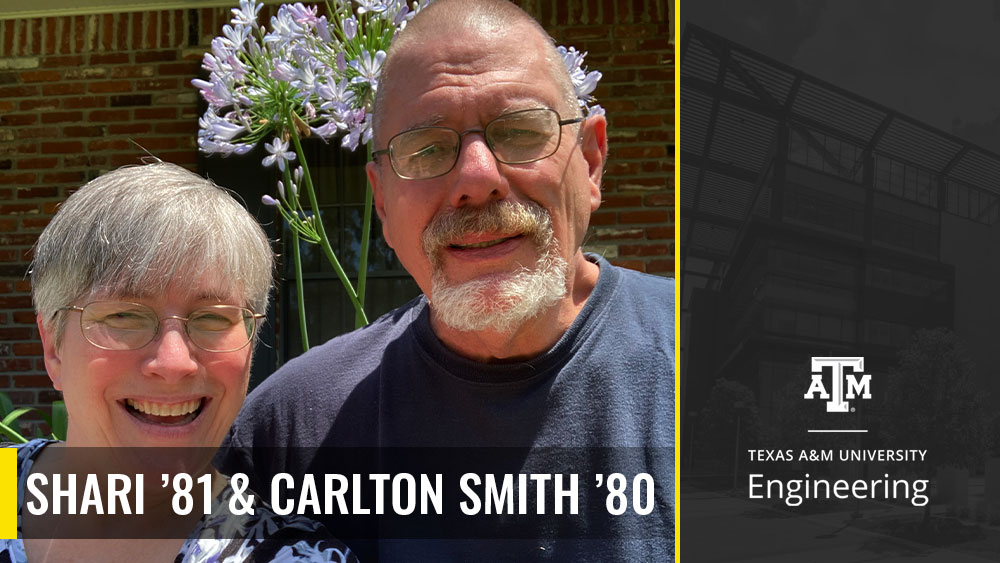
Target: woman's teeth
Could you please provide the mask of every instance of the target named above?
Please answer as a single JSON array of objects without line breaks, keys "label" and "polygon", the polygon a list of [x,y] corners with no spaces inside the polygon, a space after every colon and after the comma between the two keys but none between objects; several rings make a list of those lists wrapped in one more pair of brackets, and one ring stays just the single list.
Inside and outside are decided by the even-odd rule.
[{"label": "woman's teeth", "polygon": [[158,416],[183,416],[197,411],[201,406],[203,399],[197,399],[180,403],[166,404],[130,399],[126,400],[128,406],[143,414]]}]

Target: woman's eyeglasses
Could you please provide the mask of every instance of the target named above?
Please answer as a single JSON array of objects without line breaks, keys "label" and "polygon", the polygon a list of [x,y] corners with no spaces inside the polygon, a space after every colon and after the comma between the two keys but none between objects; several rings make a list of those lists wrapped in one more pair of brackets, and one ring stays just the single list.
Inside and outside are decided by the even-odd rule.
[{"label": "woman's eyeglasses", "polygon": [[156,338],[161,322],[168,319],[177,319],[183,323],[188,337],[195,346],[209,352],[229,352],[241,349],[251,342],[256,329],[256,321],[265,317],[247,308],[228,305],[213,305],[196,309],[185,317],[175,316],[158,317],[155,311],[146,305],[128,302],[108,301],[96,301],[82,307],[68,306],[59,310],[80,312],[80,327],[85,338],[96,347],[107,350],[134,350],[144,347]]}]

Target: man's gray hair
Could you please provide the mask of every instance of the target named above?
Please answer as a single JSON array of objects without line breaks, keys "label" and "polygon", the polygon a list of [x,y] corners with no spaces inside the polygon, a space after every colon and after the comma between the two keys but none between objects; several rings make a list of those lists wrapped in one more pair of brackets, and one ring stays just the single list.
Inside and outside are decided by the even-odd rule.
[{"label": "man's gray hair", "polygon": [[192,284],[206,275],[218,277],[246,307],[265,314],[272,285],[274,256],[268,240],[260,225],[228,191],[178,165],[160,162],[120,168],[93,179],[68,198],[41,234],[35,246],[30,272],[35,310],[59,344],[65,327],[65,315],[53,326],[58,309],[99,294],[129,296],[153,295],[164,292],[170,283]]}]

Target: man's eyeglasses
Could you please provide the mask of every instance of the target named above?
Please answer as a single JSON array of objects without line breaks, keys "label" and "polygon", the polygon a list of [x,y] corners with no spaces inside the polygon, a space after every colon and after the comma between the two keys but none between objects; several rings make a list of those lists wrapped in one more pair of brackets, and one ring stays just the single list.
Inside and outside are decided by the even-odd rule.
[{"label": "man's eyeglasses", "polygon": [[80,324],[83,335],[95,347],[107,350],[134,350],[142,348],[154,340],[158,333],[160,322],[169,319],[177,319],[184,324],[186,334],[195,346],[209,352],[229,352],[241,349],[251,342],[256,329],[256,320],[265,317],[247,308],[228,305],[216,305],[204,307],[191,312],[187,317],[173,316],[159,317],[149,306],[128,302],[96,301],[82,307],[68,306],[59,310],[80,311]]},{"label": "man's eyeglasses", "polygon": [[562,126],[582,122],[584,117],[562,120],[556,110],[541,108],[517,111],[499,116],[486,124],[483,129],[472,129],[462,132],[446,127],[436,126],[420,127],[397,134],[389,140],[387,148],[372,152],[373,156],[388,153],[393,170],[400,178],[418,180],[434,178],[449,173],[457,162],[463,136],[469,133],[482,133],[487,145],[498,162],[506,164],[524,164],[544,159],[554,154],[560,145]]}]

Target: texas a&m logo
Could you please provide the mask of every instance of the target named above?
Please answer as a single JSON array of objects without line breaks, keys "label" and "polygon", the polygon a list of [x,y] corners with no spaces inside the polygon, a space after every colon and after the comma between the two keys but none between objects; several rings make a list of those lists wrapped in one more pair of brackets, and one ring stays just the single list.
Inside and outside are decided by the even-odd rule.
[{"label": "texas a&m logo", "polygon": [[[813,357],[811,365],[812,369],[812,378],[810,386],[804,396],[805,399],[813,399],[817,397],[827,400],[827,412],[850,412],[854,410],[846,400],[858,397],[865,399],[871,399],[870,386],[871,374],[863,374],[864,368],[864,357]],[[829,390],[824,384],[824,376],[823,372],[825,367],[831,368],[832,375]],[[847,374],[846,368],[851,368],[852,372]]]}]

